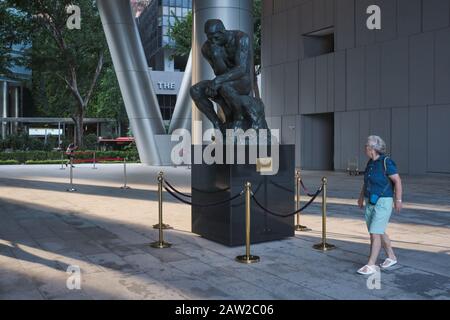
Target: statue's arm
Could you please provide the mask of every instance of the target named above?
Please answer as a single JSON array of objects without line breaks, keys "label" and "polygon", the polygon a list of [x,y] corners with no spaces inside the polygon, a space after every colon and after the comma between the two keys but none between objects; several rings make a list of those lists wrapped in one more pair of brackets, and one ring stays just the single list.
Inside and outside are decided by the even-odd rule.
[{"label": "statue's arm", "polygon": [[219,85],[225,82],[237,80],[243,77],[248,74],[249,67],[250,61],[250,43],[248,35],[243,35],[240,39],[236,52],[235,59],[235,66],[227,72],[221,75],[216,77],[214,81],[215,81],[216,85]]},{"label": "statue's arm", "polygon": [[215,72],[213,62],[211,58],[211,50],[210,46],[208,42],[205,42],[202,47],[201,50],[203,56],[208,62]]}]

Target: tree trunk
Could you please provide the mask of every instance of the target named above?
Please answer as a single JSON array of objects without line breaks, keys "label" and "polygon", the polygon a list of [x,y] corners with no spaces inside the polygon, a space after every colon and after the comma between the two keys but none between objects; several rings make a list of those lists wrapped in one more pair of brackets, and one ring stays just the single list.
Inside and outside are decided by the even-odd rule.
[{"label": "tree trunk", "polygon": [[81,148],[83,146],[84,126],[84,117],[83,112],[81,112],[73,117],[74,122],[75,134],[74,141],[77,146]]}]

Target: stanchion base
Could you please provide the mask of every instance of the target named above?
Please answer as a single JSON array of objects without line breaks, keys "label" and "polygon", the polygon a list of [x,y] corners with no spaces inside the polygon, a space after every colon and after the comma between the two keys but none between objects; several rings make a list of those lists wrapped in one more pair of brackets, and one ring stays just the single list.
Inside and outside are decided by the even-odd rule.
[{"label": "stanchion base", "polygon": [[78,191],[74,188],[69,188],[65,190],[68,192],[73,192]]},{"label": "stanchion base", "polygon": [[308,226],[299,225],[295,225],[295,231],[299,231],[303,232],[310,231],[313,230],[307,227]]},{"label": "stanchion base", "polygon": [[127,186],[121,186],[120,189],[125,189],[123,190],[131,189],[131,187]]},{"label": "stanchion base", "polygon": [[97,167],[93,167],[92,169],[97,170],[98,168]]},{"label": "stanchion base", "polygon": [[246,255],[236,256],[236,261],[238,262],[247,264],[256,263],[260,261],[260,257],[258,256],[250,255],[248,256]]},{"label": "stanchion base", "polygon": [[[172,227],[168,224],[164,224],[163,222],[162,227],[162,229],[165,230],[169,229],[173,229],[173,227]],[[159,229],[159,224],[155,224],[154,226],[153,224],[153,229]]]},{"label": "stanchion base", "polygon": [[65,168],[64,167],[60,167],[59,170],[65,170]]},{"label": "stanchion base", "polygon": [[321,243],[313,245],[313,248],[317,250],[326,251],[332,250],[336,248],[336,246],[331,244],[325,243]]},{"label": "stanchion base", "polygon": [[152,243],[151,242],[150,247],[155,248],[161,249],[166,248],[168,248],[172,246],[172,244],[167,242],[163,242],[157,241]]}]

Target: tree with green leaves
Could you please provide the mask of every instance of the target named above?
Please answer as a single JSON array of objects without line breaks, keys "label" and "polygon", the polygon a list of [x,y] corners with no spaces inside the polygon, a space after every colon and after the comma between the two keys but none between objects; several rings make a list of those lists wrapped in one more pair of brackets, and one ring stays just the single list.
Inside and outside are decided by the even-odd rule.
[{"label": "tree with green leaves", "polygon": [[9,6],[7,2],[3,0],[0,0],[0,75],[11,77],[15,76],[11,72],[11,68],[15,65],[22,65],[26,64],[25,56],[14,54],[14,45],[26,45],[29,41],[27,32],[25,32],[21,23],[22,18],[21,14]]},{"label": "tree with green leaves", "polygon": [[[172,13],[172,15],[175,19],[175,23],[169,27],[168,36],[174,40],[173,42],[167,45],[167,47],[173,50],[173,56],[187,56],[191,50],[192,44],[192,13],[191,11],[182,19],[179,18]],[[253,90],[256,98],[260,98],[260,93],[257,80],[257,76],[261,73],[261,24],[262,4],[262,0],[253,0],[253,13],[254,31],[253,40],[254,62],[255,71],[254,74],[254,86]]]},{"label": "tree with green leaves", "polygon": [[98,11],[93,0],[79,0],[76,5],[80,7],[81,17],[81,29],[69,29],[66,24],[70,14],[66,8],[74,2],[70,0],[37,0],[33,1],[21,0],[4,0],[8,5],[21,13],[21,26],[28,26],[32,40],[31,61],[32,70],[42,76],[44,80],[44,87],[48,90],[53,90],[48,96],[57,99],[57,105],[63,109],[61,111],[69,113],[75,124],[75,143],[81,147],[83,143],[83,121],[99,80],[105,61],[105,57],[109,57],[107,46]]}]

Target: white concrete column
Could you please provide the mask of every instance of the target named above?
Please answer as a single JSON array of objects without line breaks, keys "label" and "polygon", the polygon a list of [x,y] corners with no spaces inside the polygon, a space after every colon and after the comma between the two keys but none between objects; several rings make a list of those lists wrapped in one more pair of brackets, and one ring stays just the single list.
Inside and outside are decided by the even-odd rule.
[{"label": "white concrete column", "polygon": [[162,165],[161,160],[155,139],[155,135],[164,134],[165,130],[158,102],[154,92],[144,52],[129,0],[97,0],[97,4],[116,73],[132,131],[135,137],[140,157],[142,163],[149,165]]},{"label": "white concrete column", "polygon": [[[253,0],[193,0],[193,27],[192,58],[193,62],[192,79],[192,84],[198,83],[199,81],[213,79],[215,76],[211,67],[201,54],[201,48],[203,44],[207,39],[204,30],[205,22],[209,19],[219,19],[223,21],[226,29],[231,30],[240,30],[247,33],[253,44],[253,18],[252,16]],[[192,102],[192,144],[201,144],[203,132],[207,129],[212,128],[212,124],[198,109]],[[202,121],[202,128],[198,127],[196,121]]]},{"label": "white concrete column", "polygon": [[192,84],[192,51],[191,51],[185,70],[179,92],[178,94],[176,103],[170,124],[169,131],[170,135],[174,130],[179,129],[184,129],[191,130],[192,115],[192,101],[190,95],[190,88]]},{"label": "white concrete column", "polygon": [[[8,85],[7,81],[3,81],[2,88],[3,95],[2,104],[2,117],[4,118],[8,117]],[[1,129],[2,140],[6,138],[7,122],[2,122]]]},{"label": "white concrete column", "polygon": [[[20,116],[20,86],[18,86],[14,88],[14,116],[15,118],[19,118]],[[17,133],[18,131],[18,127],[19,123],[15,121],[14,126],[14,132]]]}]

